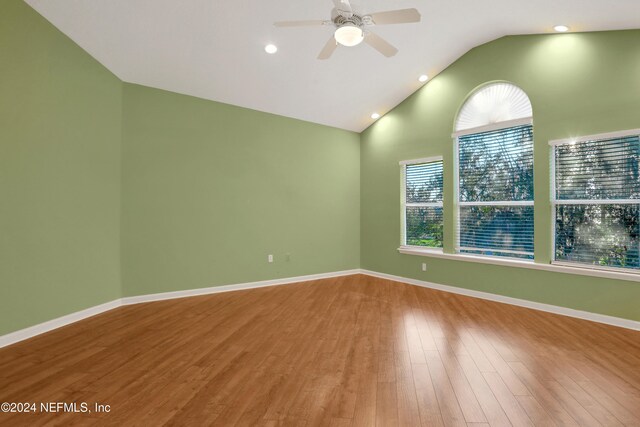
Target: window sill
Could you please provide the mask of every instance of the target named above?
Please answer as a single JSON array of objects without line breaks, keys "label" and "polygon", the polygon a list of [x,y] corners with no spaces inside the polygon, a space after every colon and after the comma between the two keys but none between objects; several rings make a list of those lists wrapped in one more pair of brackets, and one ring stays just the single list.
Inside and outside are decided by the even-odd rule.
[{"label": "window sill", "polygon": [[441,249],[430,249],[408,246],[402,246],[397,250],[402,254],[422,256],[452,260],[487,264],[503,266],[524,268],[570,274],[574,274],[588,276],[631,281],[640,282],[640,274],[636,273],[630,273],[585,267],[576,267],[567,265],[534,263],[533,261],[510,259],[498,259],[493,257],[473,255],[444,253]]},{"label": "window sill", "polygon": [[398,250],[402,253],[403,250],[415,252],[421,254],[437,256],[439,255],[443,255],[443,248],[418,246],[402,245]]}]

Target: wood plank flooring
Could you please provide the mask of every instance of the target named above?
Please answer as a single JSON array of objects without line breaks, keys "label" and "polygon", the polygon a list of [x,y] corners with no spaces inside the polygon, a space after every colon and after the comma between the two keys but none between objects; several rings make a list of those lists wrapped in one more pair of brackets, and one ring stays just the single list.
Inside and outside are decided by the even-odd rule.
[{"label": "wood plank flooring", "polygon": [[110,405],[110,413],[0,413],[0,425],[74,425],[359,426],[640,426],[640,333],[628,330],[359,275],[303,283],[127,306],[0,350],[0,402],[87,402],[92,409],[95,402]]}]

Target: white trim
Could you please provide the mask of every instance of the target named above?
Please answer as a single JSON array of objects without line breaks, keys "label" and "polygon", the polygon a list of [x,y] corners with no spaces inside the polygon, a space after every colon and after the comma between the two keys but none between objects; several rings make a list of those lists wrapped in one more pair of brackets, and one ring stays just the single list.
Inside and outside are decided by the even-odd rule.
[{"label": "white trim", "polygon": [[640,204],[640,199],[572,199],[566,200],[560,199],[551,200],[553,205],[605,205],[612,204],[610,205],[623,204]]},{"label": "white trim", "polygon": [[561,260],[552,260],[551,263],[552,265],[569,267],[600,271],[606,271],[630,274],[640,275],[640,270],[634,269],[630,269],[621,267],[617,267],[603,266],[584,263]]},{"label": "white trim", "polygon": [[433,157],[421,158],[420,159],[404,160],[399,162],[399,165],[405,165],[403,166],[410,165],[427,163],[438,162],[436,161],[441,161],[443,160],[443,156],[431,156]]},{"label": "white trim", "polygon": [[460,130],[451,134],[452,138],[457,138],[463,136],[472,134],[488,132],[513,127],[533,124],[533,117],[526,117],[528,118],[523,118],[499,122],[473,128]]},{"label": "white trim", "polygon": [[[532,252],[503,249],[489,248],[464,247],[463,247],[462,246],[456,247],[456,251],[484,252],[493,252],[509,254],[516,255],[524,255],[533,257],[534,253]],[[478,256],[484,256],[479,254],[478,254]],[[486,256],[491,256],[489,255],[483,255]]]},{"label": "white trim", "polygon": [[[182,291],[127,297],[109,302],[70,314],[36,325],[1,336],[0,337],[0,348],[7,346],[119,307],[125,305],[232,291],[288,284],[321,279],[359,274],[367,275],[453,293],[534,309],[635,330],[640,330],[640,322],[631,320],[577,310],[473,290],[412,279],[361,269],[355,269],[342,271],[286,278]],[[504,265],[539,269],[562,272],[569,270],[576,270],[583,274],[583,269],[558,266],[546,266],[552,268],[540,268],[545,264],[535,264],[526,261],[504,260],[496,260],[457,254],[444,254],[438,250],[416,249],[412,247],[405,247],[398,249],[403,253],[443,258]],[[627,280],[640,281],[640,277]],[[595,270],[602,274],[608,272]]]},{"label": "white trim", "polygon": [[457,137],[453,139],[454,153],[453,159],[454,163],[453,168],[453,215],[454,213],[453,222],[453,238],[454,246],[460,246],[460,207],[459,200],[460,202],[459,179],[459,141]]},{"label": "white trim", "polygon": [[301,276],[253,282],[203,288],[180,291],[126,297],[92,307],[13,332],[0,336],[0,348],[10,345],[59,328],[122,306],[127,305],[194,296],[272,286],[303,282],[321,279],[346,276],[360,273],[360,269],[349,270]]},{"label": "white trim", "polygon": [[[556,223],[557,219],[556,204],[554,203],[557,196],[556,181],[556,148],[551,148],[549,153],[550,155],[549,159],[550,163],[550,184],[551,220],[551,233],[552,233],[550,241],[551,245],[550,252],[552,259],[555,259],[556,253],[556,233],[557,225]],[[535,211],[534,216],[535,218]]]},{"label": "white trim", "polygon": [[442,254],[443,252],[443,248],[441,247],[433,247],[419,246],[407,245],[403,245],[398,249],[411,250],[419,250],[422,252],[426,252],[434,254]]},{"label": "white trim", "polygon": [[401,171],[400,184],[401,186],[400,191],[401,201],[400,199],[401,221],[400,240],[400,244],[402,245],[406,244],[406,168],[407,164],[401,164],[400,167]]},{"label": "white trim", "polygon": [[580,310],[531,301],[500,295],[457,287],[438,284],[430,282],[366,270],[361,270],[361,274],[404,283],[451,293],[523,307],[536,310],[590,321],[640,331],[640,321],[599,314]]},{"label": "white trim", "polygon": [[112,301],[69,314],[26,328],[0,336],[0,348],[28,339],[33,337],[59,328],[119,307],[123,304],[120,298]]},{"label": "white trim", "polygon": [[178,291],[167,292],[127,297],[122,298],[122,305],[129,305],[157,301],[220,293],[225,292],[251,289],[295,283],[351,275],[359,273],[359,269],[349,270],[334,272],[292,277],[252,282],[218,286]]},{"label": "white trim", "polygon": [[397,251],[403,254],[432,257],[453,260],[480,263],[511,267],[516,267],[570,274],[574,274],[588,276],[630,281],[640,282],[640,274],[629,272],[623,272],[600,269],[577,267],[564,265],[536,263],[531,261],[524,260],[483,256],[477,255],[438,253],[423,250],[412,247],[401,246]]},{"label": "white trim", "polygon": [[567,138],[551,140],[548,142],[550,146],[554,146],[568,144],[601,140],[605,140],[609,139],[625,137],[630,136],[640,136],[640,129],[631,129],[629,130],[617,131],[599,134],[582,136],[573,138]]},{"label": "white trim", "polygon": [[472,201],[474,202],[468,201],[460,201],[457,203],[461,206],[534,206],[534,201],[525,200],[523,201]]}]

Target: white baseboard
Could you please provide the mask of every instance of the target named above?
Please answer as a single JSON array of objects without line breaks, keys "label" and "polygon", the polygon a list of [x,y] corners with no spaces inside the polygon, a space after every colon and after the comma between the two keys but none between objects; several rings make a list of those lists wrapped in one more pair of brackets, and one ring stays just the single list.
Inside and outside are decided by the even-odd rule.
[{"label": "white baseboard", "polygon": [[361,269],[348,270],[318,274],[261,281],[170,292],[126,297],[92,307],[7,334],[0,337],[0,348],[16,343],[121,306],[149,302],[225,292],[288,284],[356,274],[362,274],[428,288],[518,306],[591,321],[640,331],[640,322],[631,320],[525,300],[510,297],[419,280]]},{"label": "white baseboard", "polygon": [[188,297],[225,292],[242,290],[281,285],[323,279],[358,274],[362,271],[358,269],[293,277],[245,283],[217,286],[187,290],[142,295],[138,296],[126,297],[122,298],[122,304],[126,305]]},{"label": "white baseboard", "polygon": [[122,298],[76,312],[29,327],[0,336],[0,348],[25,340],[67,325],[116,308],[125,305],[179,298],[225,292],[288,284],[335,277],[346,276],[360,273],[360,269],[324,273],[254,282],[211,287],[180,291],[152,294]]},{"label": "white baseboard", "polygon": [[361,274],[428,288],[492,301],[528,308],[532,309],[595,322],[640,331],[640,321],[637,321],[573,309],[515,298],[490,293],[428,282],[420,280],[414,279],[366,270],[360,270]]},{"label": "white baseboard", "polygon": [[106,303],[95,306],[54,319],[29,327],[4,335],[0,336],[0,348],[19,342],[50,331],[113,309],[122,306],[121,299],[117,299]]}]

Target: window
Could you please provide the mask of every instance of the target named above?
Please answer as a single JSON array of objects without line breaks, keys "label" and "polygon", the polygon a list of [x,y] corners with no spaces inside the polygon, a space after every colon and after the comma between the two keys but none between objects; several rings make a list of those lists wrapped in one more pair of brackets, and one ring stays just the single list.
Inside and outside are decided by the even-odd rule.
[{"label": "window", "polygon": [[441,156],[436,158],[423,159],[401,162],[402,169],[403,195],[402,205],[403,225],[403,245],[437,248],[442,248],[443,236],[443,164]]},{"label": "window", "polygon": [[574,140],[552,141],[553,149],[552,167],[554,172],[553,195],[555,234],[555,261],[582,264],[600,268],[619,268],[640,270],[640,175],[639,171],[640,153],[640,129],[606,135],[585,137]]},{"label": "window", "polygon": [[458,137],[459,209],[459,252],[501,256],[508,256],[533,259],[533,136],[531,124]]},{"label": "window", "polygon": [[482,255],[533,259],[534,253],[533,133],[531,104],[522,90],[508,83],[496,83],[487,85],[470,97],[461,110],[456,126],[457,192],[457,203],[458,236],[456,252]]}]

